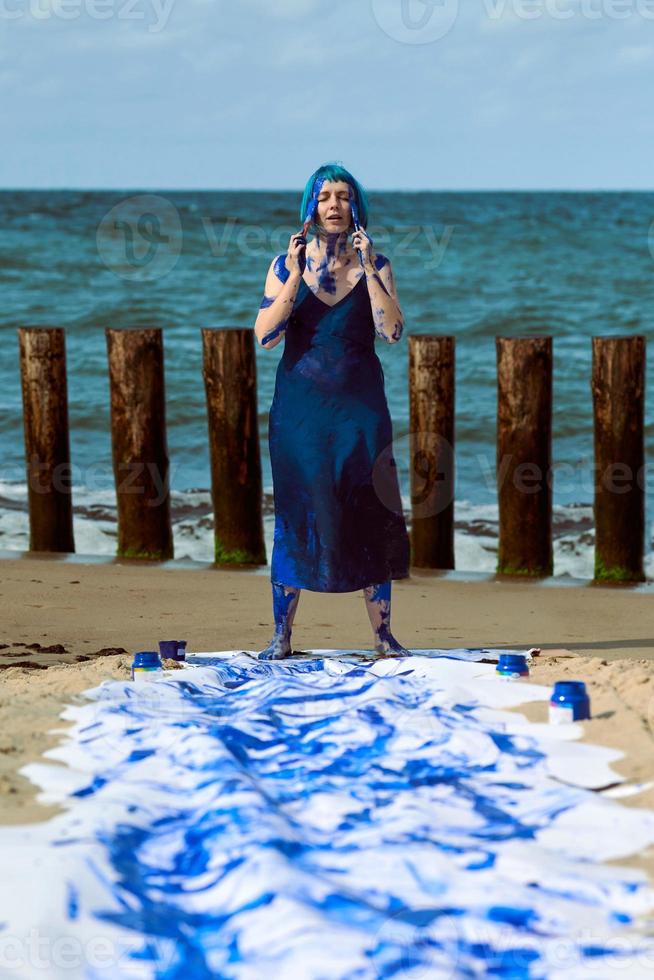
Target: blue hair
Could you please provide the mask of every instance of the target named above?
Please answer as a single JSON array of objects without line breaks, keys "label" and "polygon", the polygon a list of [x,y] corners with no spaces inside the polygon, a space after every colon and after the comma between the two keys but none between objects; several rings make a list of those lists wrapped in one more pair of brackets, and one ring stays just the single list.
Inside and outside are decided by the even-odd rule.
[{"label": "blue hair", "polygon": [[[361,227],[366,228],[368,223],[369,209],[367,196],[364,189],[350,172],[337,163],[327,163],[318,168],[309,179],[305,187],[300,208],[300,222],[304,223],[315,186],[317,181],[345,181],[352,189],[358,211],[358,219]],[[317,229],[313,220],[308,229],[315,233]]]}]

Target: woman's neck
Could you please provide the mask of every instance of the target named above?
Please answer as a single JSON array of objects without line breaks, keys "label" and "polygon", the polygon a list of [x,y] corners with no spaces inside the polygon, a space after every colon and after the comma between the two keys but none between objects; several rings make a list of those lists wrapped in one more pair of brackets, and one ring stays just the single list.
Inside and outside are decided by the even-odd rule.
[{"label": "woman's neck", "polygon": [[354,251],[350,244],[347,232],[331,233],[318,228],[313,241],[313,257],[320,266],[343,264],[346,259],[351,258]]}]

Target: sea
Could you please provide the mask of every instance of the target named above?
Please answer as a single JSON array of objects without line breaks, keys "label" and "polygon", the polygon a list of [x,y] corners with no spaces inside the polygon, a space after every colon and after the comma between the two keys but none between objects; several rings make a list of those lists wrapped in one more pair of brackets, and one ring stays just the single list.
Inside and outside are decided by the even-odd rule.
[{"label": "sea", "polygon": [[[207,427],[200,334],[202,327],[253,327],[269,264],[299,229],[300,191],[157,191],[131,190],[4,190],[0,200],[0,551],[25,551],[29,544],[17,331],[19,327],[57,326],[66,328],[69,407],[74,485],[74,529],[77,554],[111,557],[116,551],[116,505],[112,470],[105,328],[161,327],[164,335],[168,433],[176,558],[211,563],[213,554]],[[592,578],[594,541],[592,464],[591,337],[639,334],[651,337],[654,324],[654,192],[403,192],[371,191],[368,230],[376,250],[390,257],[405,321],[405,337],[393,346],[377,341],[393,425],[395,455],[407,517],[410,512],[409,461],[408,333],[432,333],[456,337],[455,504],[455,563],[457,571],[494,572],[497,558],[496,415],[496,337],[545,335],[553,337],[553,519],[555,577]],[[282,344],[269,351],[256,346],[259,425],[264,487],[264,518],[268,561],[271,553],[273,526],[272,487],[268,449],[268,416]],[[650,461],[654,444],[652,404],[646,396],[646,574],[654,579]],[[654,378],[654,357],[648,356],[647,391]]]}]

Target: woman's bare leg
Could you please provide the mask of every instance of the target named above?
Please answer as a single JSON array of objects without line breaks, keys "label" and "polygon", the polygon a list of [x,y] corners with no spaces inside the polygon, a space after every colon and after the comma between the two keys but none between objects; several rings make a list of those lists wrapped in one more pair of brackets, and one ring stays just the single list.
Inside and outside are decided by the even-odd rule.
[{"label": "woman's bare leg", "polygon": [[275,626],[273,638],[265,649],[258,654],[258,659],[267,660],[281,659],[291,654],[291,632],[301,590],[272,581],[273,611]]},{"label": "woman's bare leg", "polygon": [[391,603],[391,579],[383,583],[369,586],[363,589],[367,612],[373,629],[375,651],[388,656],[410,656],[411,652],[403,647],[394,637],[390,629]]}]

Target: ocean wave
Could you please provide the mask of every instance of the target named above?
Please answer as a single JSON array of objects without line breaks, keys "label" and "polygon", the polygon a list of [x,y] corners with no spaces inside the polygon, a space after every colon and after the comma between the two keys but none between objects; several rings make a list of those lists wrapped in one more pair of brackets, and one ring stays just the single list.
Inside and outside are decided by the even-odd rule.
[{"label": "ocean wave", "polygon": [[[594,572],[594,528],[593,505],[589,501],[554,504],[552,522],[554,576],[592,579]],[[496,572],[498,545],[498,506],[492,502],[483,504],[462,499],[455,502],[454,538],[456,570],[492,574]],[[171,505],[175,559],[213,563],[214,558],[213,510],[210,490],[205,487],[183,491],[172,490]],[[117,528],[115,491],[74,487],[74,531],[77,554],[114,556],[116,552]],[[0,482],[0,550],[25,551],[29,548],[29,532],[26,484]],[[268,565],[271,559],[274,536],[274,502],[272,485],[264,485],[262,501],[264,539]],[[654,578],[654,529],[650,529],[644,567],[649,580]],[[407,528],[411,529],[411,499],[404,493],[402,501]]]}]

